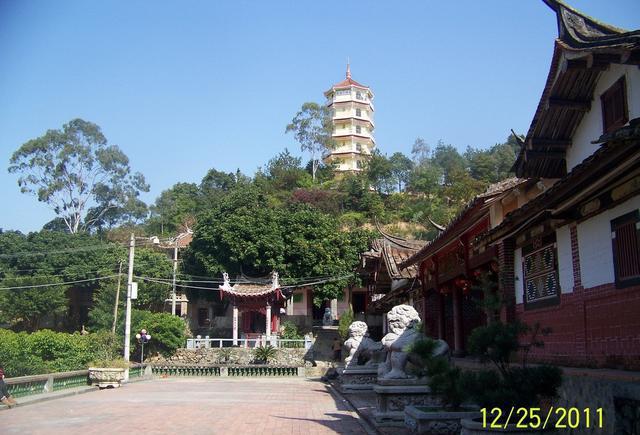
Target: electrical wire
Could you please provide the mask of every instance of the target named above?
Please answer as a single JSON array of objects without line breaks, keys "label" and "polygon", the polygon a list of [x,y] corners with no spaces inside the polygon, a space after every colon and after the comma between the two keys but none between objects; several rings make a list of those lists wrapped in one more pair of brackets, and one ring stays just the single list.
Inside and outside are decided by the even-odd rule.
[{"label": "electrical wire", "polygon": [[4,287],[0,287],[0,290],[15,290],[36,288],[40,288],[56,286],[61,286],[86,282],[97,281],[114,278],[120,276],[117,274],[103,277],[98,277],[89,279],[70,281],[57,283],[53,283],[34,285],[24,286]]},{"label": "electrical wire", "polygon": [[46,255],[66,253],[85,252],[89,251],[102,250],[114,249],[116,245],[105,245],[103,246],[90,246],[75,248],[71,248],[59,250],[44,251],[34,252],[23,252],[12,254],[0,254],[0,259],[9,258],[14,258],[28,256]]}]

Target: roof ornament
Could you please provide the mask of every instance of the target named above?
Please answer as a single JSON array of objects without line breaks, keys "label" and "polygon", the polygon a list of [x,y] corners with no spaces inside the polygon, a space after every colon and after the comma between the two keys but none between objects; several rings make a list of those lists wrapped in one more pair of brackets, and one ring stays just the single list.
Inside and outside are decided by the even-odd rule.
[{"label": "roof ornament", "polygon": [[444,226],[440,225],[436,223],[429,217],[427,218],[430,224],[436,229],[441,232],[445,230],[447,228]]},{"label": "roof ornament", "polygon": [[347,64],[346,77],[347,79],[351,79],[350,62],[348,56],[347,60]]},{"label": "roof ornament", "polygon": [[227,288],[230,287],[230,282],[228,273],[224,272],[222,273],[224,282],[223,287]]}]

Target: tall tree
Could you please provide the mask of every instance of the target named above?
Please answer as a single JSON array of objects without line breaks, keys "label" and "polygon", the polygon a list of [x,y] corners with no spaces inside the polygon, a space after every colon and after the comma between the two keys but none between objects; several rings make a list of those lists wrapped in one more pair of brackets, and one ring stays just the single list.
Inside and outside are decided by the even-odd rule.
[{"label": "tall tree", "polygon": [[286,133],[293,132],[303,151],[309,151],[311,155],[312,165],[312,176],[314,183],[316,179],[316,172],[320,163],[320,158],[323,151],[332,147],[332,133],[333,129],[331,115],[331,110],[327,107],[314,102],[307,102],[302,105],[301,109],[287,126],[285,131]]},{"label": "tall tree", "polygon": [[389,162],[391,166],[391,173],[393,177],[394,177],[398,184],[398,192],[401,192],[403,187],[408,183],[409,177],[413,168],[413,162],[406,156],[400,152],[396,152],[389,158]]},{"label": "tall tree", "polygon": [[377,150],[374,150],[367,162],[365,172],[369,181],[378,193],[387,193],[392,191],[394,183],[393,178],[393,169],[391,163],[388,158]]},{"label": "tall tree", "polygon": [[80,119],[75,119],[62,126],[62,130],[49,130],[42,136],[24,143],[10,158],[9,173],[20,173],[18,183],[22,192],[36,195],[39,201],[47,203],[64,222],[71,233],[76,233],[106,222],[112,224],[119,220],[133,215],[140,216],[142,203],[138,199],[139,193],[150,190],[141,173],[131,173],[128,157],[115,145],[108,145],[107,140],[97,125]]},{"label": "tall tree", "polygon": [[412,151],[411,152],[413,159],[416,164],[420,164],[430,159],[431,155],[431,151],[430,147],[423,138],[416,138],[412,147]]}]

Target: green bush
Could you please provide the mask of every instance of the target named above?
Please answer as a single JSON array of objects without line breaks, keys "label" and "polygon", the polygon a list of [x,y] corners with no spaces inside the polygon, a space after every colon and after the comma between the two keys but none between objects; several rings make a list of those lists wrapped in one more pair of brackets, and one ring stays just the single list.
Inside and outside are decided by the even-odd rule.
[{"label": "green bush", "polygon": [[117,355],[119,347],[114,336],[106,332],[84,335],[78,334],[57,333],[49,330],[43,330],[30,334],[24,332],[16,333],[12,331],[1,329],[0,334],[0,357],[7,377],[12,377],[64,371],[79,370],[87,368],[90,362],[97,359],[112,359]]},{"label": "green bush", "polygon": [[347,340],[349,333],[349,327],[354,320],[354,312],[350,309],[341,314],[338,327],[338,332],[343,341]]},{"label": "green bush", "polygon": [[302,334],[300,333],[298,328],[296,324],[289,320],[286,320],[281,325],[282,329],[281,336],[282,339],[297,340],[304,338]]},{"label": "green bush", "polygon": [[145,344],[145,355],[151,355],[159,353],[165,356],[170,356],[179,348],[184,346],[186,338],[186,326],[184,322],[180,317],[172,315],[168,313],[153,313],[148,311],[136,310],[132,310],[131,344],[132,354],[140,354],[140,347],[135,336],[141,329],[146,329],[151,338],[150,342]]},{"label": "green bush", "polygon": [[[484,327],[476,328],[469,337],[469,350],[486,361],[491,361],[497,370],[485,370],[473,373],[464,373],[462,377],[462,386],[479,406],[489,408],[497,407],[504,410],[514,407],[530,407],[539,405],[542,399],[555,397],[562,382],[562,372],[558,367],[546,365],[531,367],[526,365],[526,356],[533,347],[540,347],[544,344],[537,338],[540,332],[543,336],[547,332],[536,325],[532,328],[520,322],[507,324],[497,321]],[[511,362],[517,352],[521,352],[523,357],[521,366]],[[528,334],[529,342],[523,345],[519,338]]]}]

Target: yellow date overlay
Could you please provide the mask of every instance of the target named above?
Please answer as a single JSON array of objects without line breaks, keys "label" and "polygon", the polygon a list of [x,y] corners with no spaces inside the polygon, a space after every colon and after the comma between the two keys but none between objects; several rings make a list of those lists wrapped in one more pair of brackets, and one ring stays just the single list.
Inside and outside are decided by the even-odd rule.
[{"label": "yellow date overlay", "polygon": [[504,429],[511,425],[519,429],[555,429],[598,428],[602,429],[604,424],[603,412],[603,408],[584,408],[582,409],[574,407],[567,408],[563,407],[550,407],[549,409],[517,407],[512,407],[509,409],[496,408],[491,409],[485,408],[481,409],[483,428]]}]

